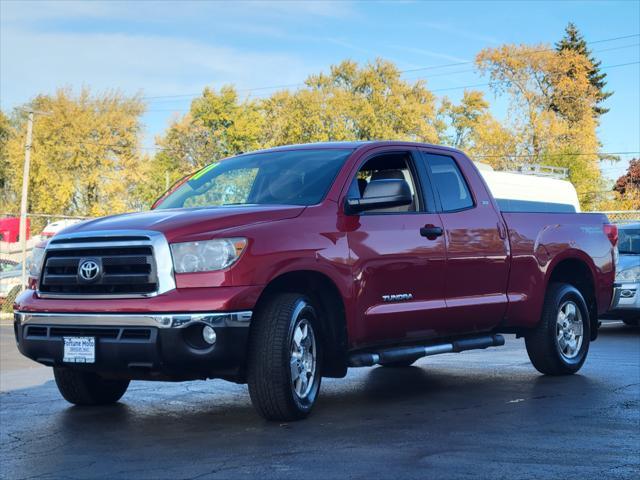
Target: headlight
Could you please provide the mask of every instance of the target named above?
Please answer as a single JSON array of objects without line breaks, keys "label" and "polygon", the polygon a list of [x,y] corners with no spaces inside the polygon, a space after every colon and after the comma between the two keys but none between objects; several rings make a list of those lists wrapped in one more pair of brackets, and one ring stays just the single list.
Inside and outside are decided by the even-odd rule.
[{"label": "headlight", "polygon": [[171,248],[173,259],[174,269],[176,273],[182,273],[199,272],[220,270],[226,268],[234,263],[240,256],[247,244],[247,240],[243,238],[231,238],[227,239],[217,239],[205,241],[179,243],[171,244]]},{"label": "headlight", "polygon": [[640,281],[640,266],[635,266],[625,269],[621,270],[616,273],[615,281],[620,283],[623,282],[636,282]]},{"label": "headlight", "polygon": [[44,248],[36,247],[32,249],[31,255],[27,258],[26,269],[30,277],[39,278],[42,268],[44,258],[45,250]]}]

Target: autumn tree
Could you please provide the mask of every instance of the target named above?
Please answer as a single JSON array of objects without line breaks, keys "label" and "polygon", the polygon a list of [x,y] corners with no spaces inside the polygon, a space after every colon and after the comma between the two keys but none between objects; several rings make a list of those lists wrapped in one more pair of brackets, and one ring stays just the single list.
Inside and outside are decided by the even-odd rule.
[{"label": "autumn tree", "polygon": [[459,104],[455,104],[445,97],[442,102],[439,114],[441,115],[443,121],[448,127],[442,138],[446,144],[464,150],[470,157],[499,169],[508,167],[509,160],[505,152],[516,151],[517,141],[514,134],[493,117],[489,111],[489,103],[484,97],[483,93],[478,91],[465,91]]},{"label": "autumn tree", "polygon": [[[145,108],[138,97],[126,97],[116,92],[108,92],[101,95],[92,95],[88,89],[83,89],[77,96],[69,89],[60,89],[53,95],[40,95],[31,101],[29,107],[48,114],[36,116],[34,124],[30,175],[28,212],[96,216],[127,211],[138,207],[133,194],[136,185],[142,182],[138,144],[141,131],[140,116]],[[26,124],[26,114],[24,110],[15,110],[13,122],[16,126],[16,134],[11,137],[6,146],[9,169],[13,174],[8,177],[8,187],[11,192],[9,207],[17,211],[18,194],[22,181],[22,170]]]},{"label": "autumn tree", "polygon": [[13,133],[13,129],[8,117],[0,110],[0,213],[5,211],[10,200],[8,197],[9,193],[8,188],[8,183],[10,175],[8,152],[8,143]]},{"label": "autumn tree", "polygon": [[629,166],[625,174],[619,177],[614,185],[613,189],[618,195],[618,208],[621,208],[635,210],[640,210],[640,159],[635,158],[630,161]]},{"label": "autumn tree", "polygon": [[496,94],[508,94],[510,101],[510,122],[519,141],[515,152],[507,152],[529,162],[565,167],[569,169],[569,177],[587,208],[591,202],[588,192],[601,188],[602,181],[599,166],[598,150],[600,145],[596,134],[597,120],[592,113],[598,98],[598,90],[590,83],[589,74],[593,66],[587,57],[571,49],[556,51],[544,45],[506,45],[482,50],[475,59],[481,73],[489,75],[492,82],[492,88]]},{"label": "autumn tree", "polygon": [[[593,112],[597,117],[609,111],[609,109],[601,106],[601,103],[611,96],[614,92],[605,91],[606,81],[606,74],[600,70],[601,62],[595,59],[584,38],[575,25],[570,21],[565,29],[565,35],[555,46],[558,52],[570,50],[582,55],[590,61],[591,67],[587,74],[590,83],[596,90],[596,101],[593,107]],[[573,78],[574,72],[570,70],[567,73],[569,78]]]}]

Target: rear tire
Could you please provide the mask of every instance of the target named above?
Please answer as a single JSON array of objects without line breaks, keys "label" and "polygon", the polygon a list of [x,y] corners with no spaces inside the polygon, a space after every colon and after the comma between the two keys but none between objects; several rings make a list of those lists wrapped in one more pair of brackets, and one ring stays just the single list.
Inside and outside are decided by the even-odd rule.
[{"label": "rear tire", "polygon": [[323,350],[320,325],[317,315],[318,311],[307,296],[296,293],[282,293],[271,298],[260,310],[252,326],[249,342],[248,365],[248,383],[250,396],[254,406],[261,416],[268,420],[289,421],[302,419],[310,413],[319,394],[322,370]]},{"label": "rear tire", "polygon": [[97,374],[90,372],[86,372],[60,367],[54,367],[54,377],[58,388],[64,399],[71,403],[78,405],[102,405],[115,403],[123,396],[127,389],[130,382],[129,380],[114,380],[102,378]]},{"label": "rear tire", "polygon": [[573,285],[559,283],[549,284],[545,297],[541,319],[537,327],[525,336],[526,349],[533,366],[541,373],[549,375],[564,375],[576,373],[582,366],[587,356],[590,339],[590,320],[587,305],[581,293]]}]

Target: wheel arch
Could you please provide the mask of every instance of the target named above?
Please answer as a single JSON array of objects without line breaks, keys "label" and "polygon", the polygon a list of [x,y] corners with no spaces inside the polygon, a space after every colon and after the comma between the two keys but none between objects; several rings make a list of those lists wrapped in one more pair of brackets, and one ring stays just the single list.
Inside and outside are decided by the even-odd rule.
[{"label": "wheel arch", "polygon": [[557,260],[549,267],[546,284],[547,289],[551,283],[566,283],[575,287],[582,295],[587,305],[590,320],[591,340],[596,340],[598,329],[598,311],[595,278],[592,266],[589,261],[588,258],[576,252],[577,254],[565,257]]},{"label": "wheel arch", "polygon": [[258,313],[262,305],[275,294],[287,292],[293,292],[306,295],[317,302],[321,310],[320,318],[322,323],[322,337],[324,341],[325,353],[325,360],[323,376],[340,378],[346,376],[347,366],[347,359],[348,337],[345,304],[336,283],[326,274],[313,270],[293,270],[281,274],[270,281],[263,290],[258,299],[255,309]]}]

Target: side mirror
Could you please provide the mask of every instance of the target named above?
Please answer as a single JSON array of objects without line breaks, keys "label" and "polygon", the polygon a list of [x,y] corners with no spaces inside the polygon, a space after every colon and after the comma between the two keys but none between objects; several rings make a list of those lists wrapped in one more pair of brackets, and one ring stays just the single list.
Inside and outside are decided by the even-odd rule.
[{"label": "side mirror", "polygon": [[362,198],[347,198],[345,208],[346,214],[356,214],[364,211],[388,208],[409,205],[413,202],[413,197],[409,185],[405,180],[399,179],[382,179],[370,181],[365,190]]}]

